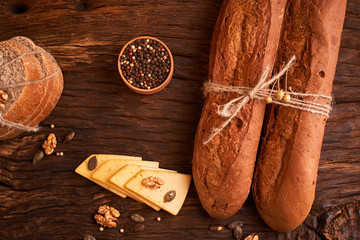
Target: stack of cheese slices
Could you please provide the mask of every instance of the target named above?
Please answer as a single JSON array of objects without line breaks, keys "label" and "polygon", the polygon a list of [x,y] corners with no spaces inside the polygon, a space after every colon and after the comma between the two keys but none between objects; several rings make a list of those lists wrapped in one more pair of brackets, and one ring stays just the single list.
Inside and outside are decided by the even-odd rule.
[{"label": "stack of cheese slices", "polygon": [[[92,154],[78,166],[75,172],[114,193],[124,198],[128,196],[139,202],[144,203],[158,211],[162,209],[174,215],[178,214],[185,200],[191,181],[191,175],[182,174],[172,170],[164,169],[159,168],[159,162],[151,161],[143,161],[141,157],[137,157],[120,155]],[[154,188],[144,185],[144,179],[153,178],[160,179],[162,184]],[[164,201],[165,197],[170,191],[175,192],[175,196],[172,201]]]}]

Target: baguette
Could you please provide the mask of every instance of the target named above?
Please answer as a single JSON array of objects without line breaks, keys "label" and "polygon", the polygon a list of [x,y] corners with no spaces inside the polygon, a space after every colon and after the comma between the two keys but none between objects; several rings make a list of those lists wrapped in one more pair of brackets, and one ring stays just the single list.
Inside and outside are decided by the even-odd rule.
[{"label": "baguette", "polygon": [[[9,93],[9,99],[6,104],[6,108],[3,114],[3,118],[9,121],[32,127],[36,125],[48,116],[57,103],[61,95],[63,87],[63,79],[61,71],[54,59],[41,48],[37,46],[29,39],[25,37],[16,37],[6,41],[1,42],[0,54],[4,64],[8,62],[21,54],[36,50],[39,50],[43,52],[25,56],[20,60],[8,65],[8,69],[3,69],[5,78],[1,82],[2,85],[31,82],[38,80],[57,71],[55,75],[42,82],[33,83],[22,87],[10,88],[6,88],[2,89]],[[0,140],[11,138],[21,133],[21,130],[14,128],[9,128],[5,126],[0,126]],[[13,75],[17,76],[15,78],[11,77]]]},{"label": "baguette", "polygon": [[[304,221],[310,210],[314,200],[318,166],[326,120],[325,116],[273,104],[267,110],[268,117],[264,124],[264,132],[253,182],[253,197],[259,213],[265,222],[275,231],[284,232],[292,230]],[[288,3],[276,63],[274,69],[280,69],[283,63],[289,60],[293,54],[298,58],[296,62],[289,72],[288,84],[294,92],[305,93],[321,94],[330,96],[334,77],[346,5],[346,1],[340,0],[327,1],[323,0],[308,1],[304,0],[296,0]],[[318,103],[325,104],[326,102],[317,101]]]},{"label": "baguette", "polygon": [[[202,143],[210,134],[212,129],[219,126],[225,119],[217,115],[215,104],[221,105],[235,98],[237,94],[211,93],[207,94],[195,139],[193,158],[193,178],[202,205],[209,215],[215,218],[226,218],[236,213],[243,205],[249,193],[252,179],[265,108],[265,102],[250,101],[224,129],[206,145]],[[266,67],[272,68],[274,62],[280,35],[280,30],[286,1],[256,1],[224,0],[216,24],[211,45],[209,68],[209,77],[211,82],[226,85],[253,87],[257,84],[262,73]]]}]

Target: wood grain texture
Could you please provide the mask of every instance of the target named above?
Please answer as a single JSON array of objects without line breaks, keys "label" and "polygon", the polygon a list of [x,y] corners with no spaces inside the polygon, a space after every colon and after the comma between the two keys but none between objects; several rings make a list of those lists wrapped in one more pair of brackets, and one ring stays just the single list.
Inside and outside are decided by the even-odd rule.
[{"label": "wood grain texture", "polygon": [[[232,239],[232,234],[228,229],[216,234],[207,230],[210,224],[227,224],[234,220],[244,221],[244,235],[257,232],[261,239],[349,239],[359,239],[359,210],[360,186],[360,2],[355,0],[349,0],[347,10],[333,93],[336,103],[327,123],[319,169],[315,200],[311,213],[302,225],[290,233],[278,234],[268,228],[257,213],[252,198],[248,199],[243,208],[234,216],[226,220],[211,219],[202,209],[193,184],[183,207],[178,216],[172,216],[163,211],[157,212],[131,199],[122,199],[74,173],[74,169],[91,153],[104,153],[138,155],[147,160],[160,161],[160,166],[191,174],[191,162],[194,136],[200,115],[203,98],[201,91],[202,83],[207,79],[208,59],[211,37],[221,1],[217,0],[157,1],[126,0],[122,1],[108,0],[62,0],[56,1],[34,0],[6,0],[0,2],[0,41],[19,35],[27,36],[53,54],[63,71],[65,84],[63,94],[57,106],[49,117],[41,123],[42,130],[35,134],[24,134],[16,138],[0,143],[0,239],[82,239],[85,234],[92,234],[98,239],[210,239]],[[173,79],[163,92],[150,96],[138,95],[127,88],[122,82],[117,70],[117,57],[122,47],[128,40],[141,35],[149,35],[157,37],[166,43],[174,54],[175,70]],[[34,166],[31,162],[32,157],[48,133],[53,132],[61,139],[71,130],[75,130],[76,136],[72,142],[60,145],[56,150],[65,152],[63,157],[51,156]],[[99,232],[93,217],[100,204],[109,204],[120,210],[119,226],[125,229],[125,233],[119,234],[119,227]],[[146,219],[146,229],[141,232],[132,232],[133,224],[128,216],[133,213],[141,213]],[[162,218],[161,222],[154,221],[158,215]],[[56,129],[50,129],[49,124],[54,124]]]}]

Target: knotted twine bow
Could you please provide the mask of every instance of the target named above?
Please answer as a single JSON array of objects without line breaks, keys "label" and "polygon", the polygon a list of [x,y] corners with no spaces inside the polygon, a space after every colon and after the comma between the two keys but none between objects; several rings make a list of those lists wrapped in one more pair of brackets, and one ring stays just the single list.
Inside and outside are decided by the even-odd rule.
[{"label": "knotted twine bow", "polygon": [[216,135],[222,131],[237,114],[249,101],[254,99],[261,100],[265,100],[268,96],[273,97],[273,103],[298,109],[321,115],[328,117],[331,110],[331,105],[330,105],[332,98],[329,96],[319,94],[299,93],[292,92],[291,95],[299,97],[313,97],[316,99],[321,98],[329,100],[329,104],[323,104],[315,103],[312,101],[307,101],[295,98],[293,98],[288,102],[286,102],[276,99],[273,89],[269,89],[268,86],[274,83],[289,70],[296,60],[296,56],[292,56],[289,62],[275,75],[269,80],[265,81],[269,73],[269,67],[266,67],[258,83],[254,88],[233,86],[226,86],[209,82],[204,84],[204,93],[206,94],[210,92],[231,92],[239,94],[239,97],[233,99],[225,104],[218,106],[217,114],[222,117],[226,118],[218,128],[214,127],[209,136],[203,142],[204,146],[213,139]]},{"label": "knotted twine bow", "polygon": [[[3,118],[3,114],[4,113],[0,112],[0,125],[6,127],[11,128],[9,129],[14,128],[24,131],[31,132],[35,132],[39,130],[38,126],[33,127],[24,125],[22,124],[9,121]],[[28,85],[46,81],[48,79],[56,75],[60,70],[58,66],[56,70],[54,73],[53,73],[45,77],[33,81],[15,84],[0,84],[0,89],[5,88],[13,88],[22,87]],[[28,52],[22,54],[8,62],[0,66],[0,68],[3,68],[15,62],[20,60],[24,57],[30,55],[36,54],[43,53],[47,55],[56,63],[55,59],[47,52],[44,50],[40,49]]]}]

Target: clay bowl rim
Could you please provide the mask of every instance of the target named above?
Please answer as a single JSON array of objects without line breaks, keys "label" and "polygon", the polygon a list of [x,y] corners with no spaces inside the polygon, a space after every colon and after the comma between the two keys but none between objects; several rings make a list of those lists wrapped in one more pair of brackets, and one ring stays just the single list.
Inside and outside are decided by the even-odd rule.
[{"label": "clay bowl rim", "polygon": [[[124,83],[132,90],[138,93],[143,94],[153,94],[158,92],[162,90],[168,85],[171,80],[173,75],[174,67],[173,57],[171,52],[167,45],[160,40],[154,37],[148,36],[141,36],[132,39],[125,44],[119,54],[118,61],[118,70],[121,77]],[[134,86],[129,83],[125,78],[122,73],[120,62],[120,59],[123,54],[124,50],[126,49],[128,45],[139,39],[149,39],[157,41],[164,47],[169,54],[170,62],[170,70],[168,76],[164,82],[158,86],[154,88],[150,89],[141,89]]]}]

